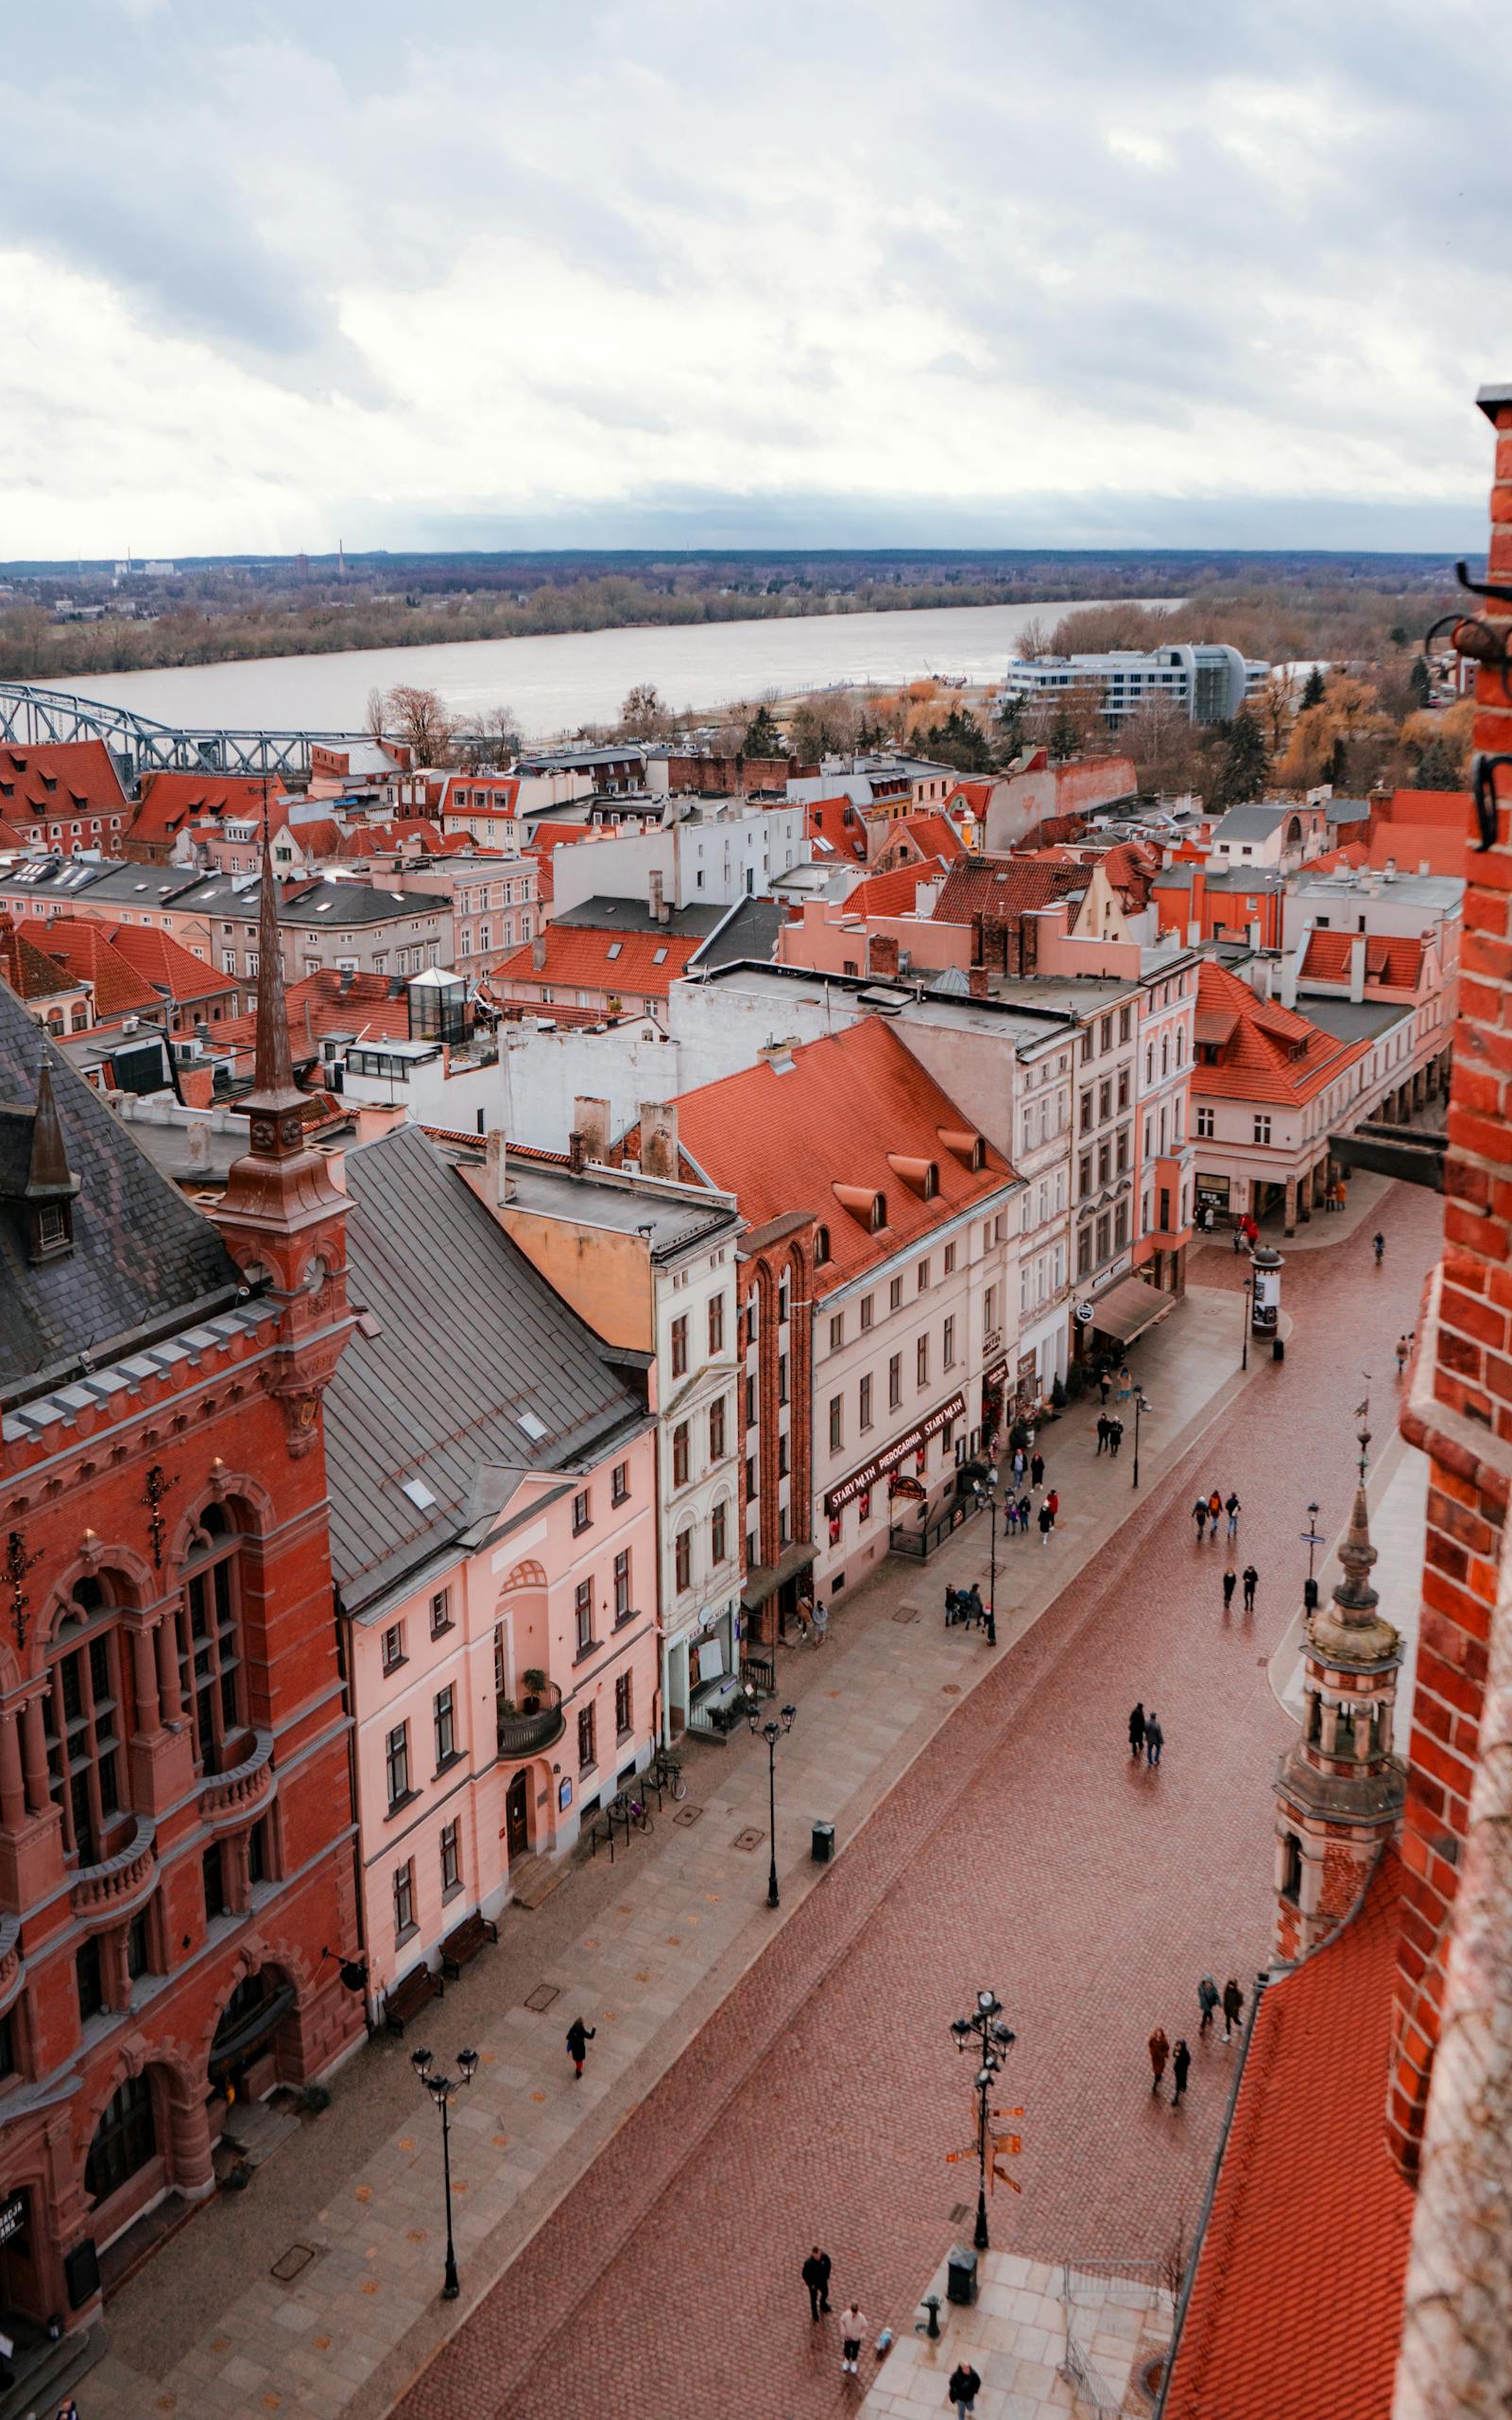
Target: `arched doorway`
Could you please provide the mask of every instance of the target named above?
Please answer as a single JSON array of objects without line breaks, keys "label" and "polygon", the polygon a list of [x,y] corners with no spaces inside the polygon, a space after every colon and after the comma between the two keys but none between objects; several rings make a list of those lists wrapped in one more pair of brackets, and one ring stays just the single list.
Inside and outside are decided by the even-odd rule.
[{"label": "arched doorway", "polygon": [[261,2100],[282,2081],[300,2080],[295,1985],[278,1969],[269,1965],[243,1978],[232,1990],[222,2010],[211,2046],[208,2062],[208,2081],[212,2098],[227,2110],[238,2102]]},{"label": "arched doorway", "polygon": [[506,1820],[507,1856],[511,1865],[529,1852],[529,1821],[530,1768],[523,1768],[512,1776],[507,1794]]},{"label": "arched doorway", "polygon": [[149,2066],[122,2079],[100,2114],[86,2155],[83,2188],[91,2207],[91,2225],[95,2245],[102,2252],[162,2197],[172,2186],[170,2100],[172,2080],[165,2069]]},{"label": "arched doorway", "polygon": [[[0,2185],[0,2332],[15,2341],[22,2337],[27,2325],[41,2323],[47,2314],[47,2298],[37,2257],[36,2216],[37,2195],[35,2187]],[[4,2382],[4,2360],[0,2358],[0,2385]]]}]

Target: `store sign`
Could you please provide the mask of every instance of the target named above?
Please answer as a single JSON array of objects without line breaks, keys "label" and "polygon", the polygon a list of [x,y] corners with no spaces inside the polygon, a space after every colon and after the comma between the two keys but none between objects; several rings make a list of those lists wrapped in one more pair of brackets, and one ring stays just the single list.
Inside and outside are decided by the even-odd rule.
[{"label": "store sign", "polygon": [[879,1478],[892,1472],[912,1454],[921,1454],[929,1439],[965,1413],[965,1395],[958,1391],[950,1400],[936,1408],[922,1421],[825,1495],[825,1510],[833,1517],[858,1495],[870,1488]]},{"label": "store sign", "polygon": [[17,2190],[0,2204],[0,2245],[18,2235],[26,2222],[27,2207],[26,2194]]}]

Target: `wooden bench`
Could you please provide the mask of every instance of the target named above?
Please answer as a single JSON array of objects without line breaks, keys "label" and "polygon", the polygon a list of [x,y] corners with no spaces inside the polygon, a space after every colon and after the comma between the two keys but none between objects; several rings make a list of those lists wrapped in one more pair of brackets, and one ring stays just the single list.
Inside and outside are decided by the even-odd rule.
[{"label": "wooden bench", "polygon": [[441,1977],[423,1963],[413,1968],[386,1997],[385,2019],[388,2031],[402,2036],[408,2022],[416,2016],[432,1998],[444,1995],[444,1983]]},{"label": "wooden bench", "polygon": [[443,1975],[452,1979],[458,1979],[463,1966],[478,1954],[486,1942],[498,1943],[497,1922],[474,1910],[442,1941],[441,1961]]}]

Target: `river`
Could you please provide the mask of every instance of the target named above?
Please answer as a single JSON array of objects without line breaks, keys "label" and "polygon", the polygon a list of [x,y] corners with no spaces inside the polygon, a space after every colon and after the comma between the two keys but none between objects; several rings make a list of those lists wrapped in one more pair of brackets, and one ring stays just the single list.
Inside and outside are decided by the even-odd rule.
[{"label": "river", "polygon": [[672,709],[715,707],[836,685],[893,685],[932,672],[979,683],[996,680],[1029,620],[1053,623],[1074,603],[1035,604],[921,610],[638,628],[253,660],[60,680],[46,684],[124,706],[149,718],[188,729],[361,730],[369,691],[405,683],[436,690],[461,720],[507,705],[532,739],[615,720],[631,686],[650,682]]}]

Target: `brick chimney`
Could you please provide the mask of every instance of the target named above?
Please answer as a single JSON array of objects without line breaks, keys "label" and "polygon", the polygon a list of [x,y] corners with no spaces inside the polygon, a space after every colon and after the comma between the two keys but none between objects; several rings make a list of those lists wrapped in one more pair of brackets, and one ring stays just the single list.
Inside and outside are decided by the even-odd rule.
[{"label": "brick chimney", "polygon": [[605,1165],[609,1160],[610,1114],[609,1099],[593,1097],[578,1097],[574,1100],[573,1132],[581,1139],[587,1159]]},{"label": "brick chimney", "polygon": [[989,970],[981,966],[974,966],[968,970],[968,989],[970,997],[973,999],[984,999],[989,996]]},{"label": "brick chimney", "polygon": [[657,925],[665,925],[669,923],[670,912],[665,897],[663,873],[658,869],[653,869],[648,875],[650,911]]},{"label": "brick chimney", "polygon": [[485,1140],[485,1200],[490,1208],[499,1209],[505,1206],[508,1197],[507,1139],[503,1130],[494,1128],[488,1130]]},{"label": "brick chimney", "polygon": [[879,934],[868,937],[868,974],[885,979],[896,979],[899,973],[900,946],[897,938]]},{"label": "brick chimney", "polygon": [[532,969],[537,975],[544,973],[546,967],[547,952],[547,943],[545,934],[536,936],[532,943]]},{"label": "brick chimney", "polygon": [[642,1173],[655,1178],[677,1181],[679,1174],[678,1117],[676,1102],[644,1102],[640,1105],[641,1146],[640,1162]]}]

